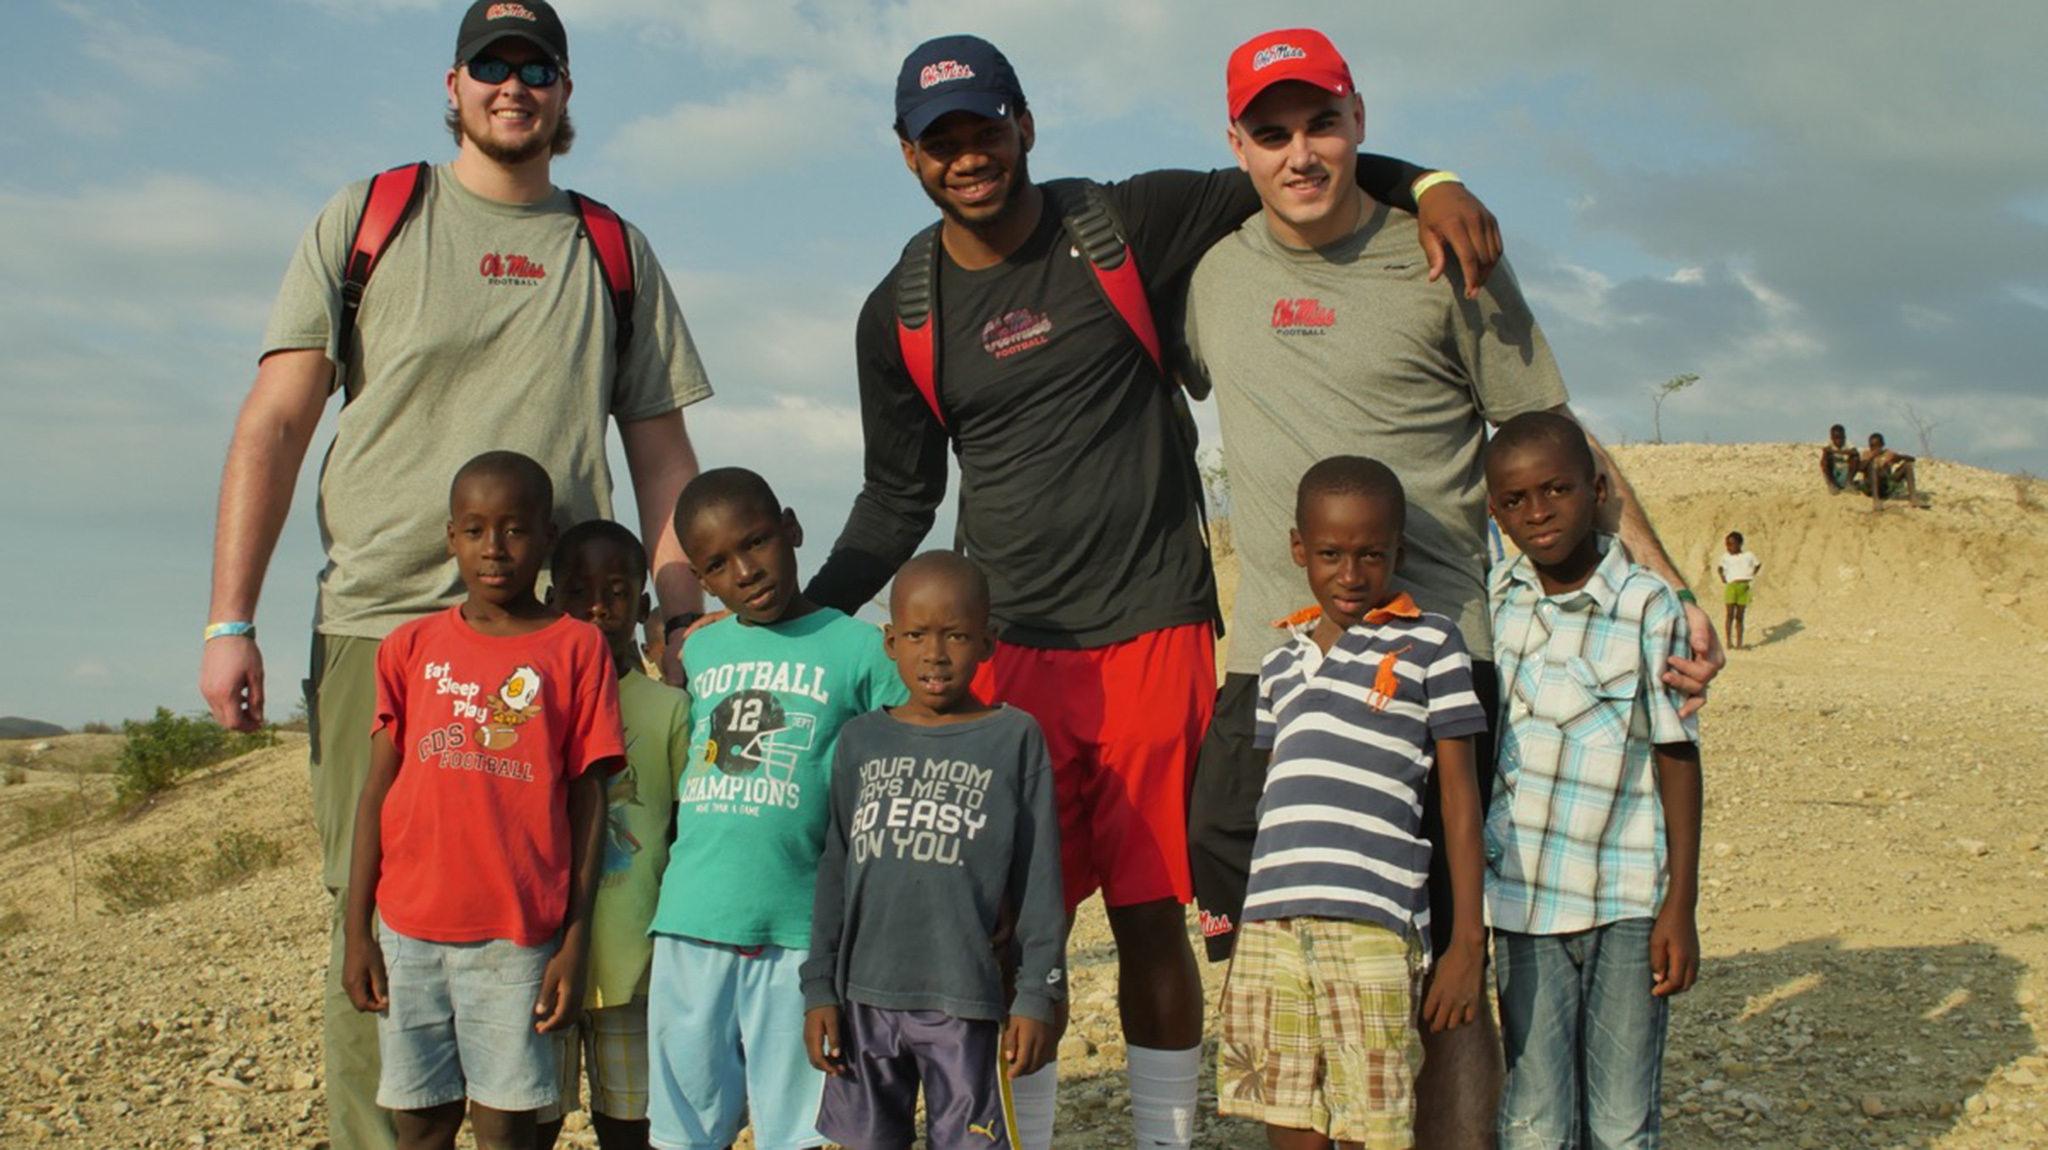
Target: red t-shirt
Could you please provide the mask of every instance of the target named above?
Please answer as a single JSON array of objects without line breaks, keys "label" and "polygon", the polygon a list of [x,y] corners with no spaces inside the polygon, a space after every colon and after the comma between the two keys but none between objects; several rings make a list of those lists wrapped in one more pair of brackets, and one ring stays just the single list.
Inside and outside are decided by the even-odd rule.
[{"label": "red t-shirt", "polygon": [[624,754],[615,673],[603,636],[593,625],[566,616],[531,634],[503,637],[475,632],[456,607],[403,625],[381,643],[377,658],[377,729],[388,728],[400,752],[400,769],[381,811],[383,864],[375,897],[380,915],[393,930],[412,937],[448,943],[503,939],[531,947],[554,936],[565,918],[571,866],[567,783],[594,763]]}]

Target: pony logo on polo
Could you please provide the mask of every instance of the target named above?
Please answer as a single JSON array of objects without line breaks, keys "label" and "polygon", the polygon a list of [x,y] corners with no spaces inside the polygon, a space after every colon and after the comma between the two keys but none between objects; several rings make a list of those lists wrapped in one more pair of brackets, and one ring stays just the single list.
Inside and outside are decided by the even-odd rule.
[{"label": "pony logo on polo", "polygon": [[1269,46],[1255,54],[1252,65],[1254,70],[1258,71],[1285,60],[1294,59],[1307,59],[1307,51],[1290,44],[1282,43]]},{"label": "pony logo on polo", "polygon": [[920,89],[929,89],[942,83],[975,78],[976,74],[970,66],[954,60],[946,60],[927,65],[920,70]]}]

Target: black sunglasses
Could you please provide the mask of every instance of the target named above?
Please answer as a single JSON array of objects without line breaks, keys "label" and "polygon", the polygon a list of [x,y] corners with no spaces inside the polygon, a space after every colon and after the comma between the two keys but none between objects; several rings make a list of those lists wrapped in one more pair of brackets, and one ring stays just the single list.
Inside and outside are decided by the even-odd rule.
[{"label": "black sunglasses", "polygon": [[474,80],[487,85],[497,85],[505,82],[516,73],[524,86],[531,88],[548,88],[557,83],[560,77],[560,69],[552,61],[538,60],[516,65],[495,57],[479,56],[467,62],[466,69]]}]

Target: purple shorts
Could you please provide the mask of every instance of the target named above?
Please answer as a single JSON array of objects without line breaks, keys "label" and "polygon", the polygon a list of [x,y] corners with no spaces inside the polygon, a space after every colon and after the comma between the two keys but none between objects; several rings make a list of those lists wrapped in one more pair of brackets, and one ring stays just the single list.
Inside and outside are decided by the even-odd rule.
[{"label": "purple shorts", "polygon": [[846,1073],[827,1077],[816,1128],[835,1143],[866,1148],[909,1148],[915,1139],[915,1112],[920,1084],[924,1090],[927,1116],[927,1145],[933,1150],[1009,1150],[1013,1145],[1009,1081],[1001,1061],[1002,1023],[962,1019],[934,1010],[900,1011],[845,1002],[841,1011],[841,1037]]}]

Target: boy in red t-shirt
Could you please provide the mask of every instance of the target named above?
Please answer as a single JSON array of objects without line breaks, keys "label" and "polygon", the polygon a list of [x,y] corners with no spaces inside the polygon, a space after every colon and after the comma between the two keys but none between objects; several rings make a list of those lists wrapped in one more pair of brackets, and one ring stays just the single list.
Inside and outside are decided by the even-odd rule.
[{"label": "boy in red t-shirt", "polygon": [[525,1147],[535,1142],[535,1112],[557,1100],[553,1031],[572,1024],[582,1006],[589,923],[600,858],[604,778],[622,763],[621,724],[611,657],[601,631],[542,604],[535,583],[554,541],[552,481],[536,462],[515,452],[493,451],[470,460],[452,481],[447,539],[468,594],[465,603],[401,626],[380,644],[371,761],[358,808],[345,925],[344,985],[356,1009],[377,1012],[382,1069],[377,1104],[393,1111],[400,1147],[454,1146],[466,1099],[479,1145]]}]

